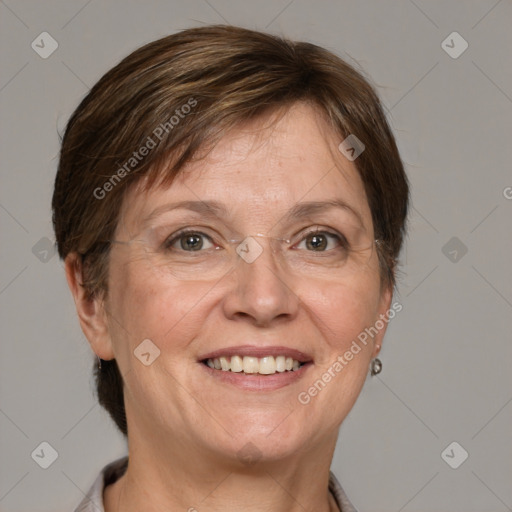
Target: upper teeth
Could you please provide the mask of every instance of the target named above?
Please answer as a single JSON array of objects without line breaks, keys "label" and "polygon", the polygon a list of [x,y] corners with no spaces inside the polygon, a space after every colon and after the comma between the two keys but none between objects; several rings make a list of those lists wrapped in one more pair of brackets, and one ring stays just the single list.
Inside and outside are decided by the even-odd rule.
[{"label": "upper teeth", "polygon": [[274,356],[267,356],[260,358],[249,356],[242,357],[235,355],[230,357],[220,357],[207,359],[206,363],[210,368],[219,370],[236,372],[253,373],[257,373],[266,375],[271,374],[275,374],[276,372],[293,371],[297,370],[302,364],[298,361],[290,357],[282,356],[272,357]]}]

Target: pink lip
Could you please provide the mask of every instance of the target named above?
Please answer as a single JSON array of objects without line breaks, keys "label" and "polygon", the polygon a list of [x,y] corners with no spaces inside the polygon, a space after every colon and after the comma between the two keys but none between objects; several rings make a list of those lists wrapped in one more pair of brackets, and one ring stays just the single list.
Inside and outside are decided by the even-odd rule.
[{"label": "pink lip", "polygon": [[[201,368],[213,378],[218,379],[219,382],[235,386],[245,391],[273,391],[284,387],[297,381],[302,378],[312,365],[310,361],[294,371],[287,371],[270,375],[258,375],[260,374],[249,375],[228,371],[216,370],[211,368],[204,364],[200,364]],[[268,355],[269,351],[264,353]]]},{"label": "pink lip", "polygon": [[[249,356],[261,358],[267,356],[284,356],[291,357],[302,363],[312,362],[312,357],[295,349],[282,346],[265,346],[245,345],[243,346],[234,346],[221,349],[208,353],[199,357],[199,361],[221,357],[227,357],[235,355],[242,356]],[[262,377],[267,379],[270,377]]]}]

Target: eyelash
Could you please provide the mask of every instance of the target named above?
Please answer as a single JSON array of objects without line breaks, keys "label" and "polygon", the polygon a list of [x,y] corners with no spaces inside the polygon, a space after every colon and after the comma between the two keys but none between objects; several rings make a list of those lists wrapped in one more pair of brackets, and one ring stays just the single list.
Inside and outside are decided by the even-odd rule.
[{"label": "eyelash", "polygon": [[[349,247],[349,244],[345,236],[337,232],[333,232],[325,229],[317,228],[310,230],[303,233],[300,239],[294,246],[303,241],[309,236],[321,234],[330,236],[336,240],[340,247],[345,249]],[[172,250],[172,246],[183,237],[190,234],[199,235],[205,237],[213,244],[215,244],[212,237],[198,230],[190,228],[186,228],[171,235],[165,240],[163,246],[165,250]],[[182,251],[185,252],[195,252],[193,251]],[[320,252],[328,252],[326,251],[317,251]],[[202,252],[201,250],[196,252]]]}]

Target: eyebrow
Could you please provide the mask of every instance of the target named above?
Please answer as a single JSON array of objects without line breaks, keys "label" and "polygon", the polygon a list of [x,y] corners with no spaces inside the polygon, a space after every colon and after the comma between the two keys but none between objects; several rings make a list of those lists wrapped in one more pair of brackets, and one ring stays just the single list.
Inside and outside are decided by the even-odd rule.
[{"label": "eyebrow", "polygon": [[[150,222],[165,212],[182,209],[188,210],[197,213],[206,218],[220,218],[228,216],[228,209],[222,204],[216,201],[180,201],[178,202],[165,204],[155,209],[146,217],[142,221],[143,226],[147,226]],[[325,201],[315,201],[303,202],[295,204],[281,219],[291,220],[305,218],[315,214],[321,213],[334,208],[344,209],[351,213],[358,221],[362,227],[365,227],[361,214],[342,199],[333,199]]]},{"label": "eyebrow", "polygon": [[332,199],[334,200],[320,201],[314,201],[297,203],[291,208],[289,212],[285,214],[284,218],[288,219],[303,218],[316,214],[321,213],[334,208],[343,209],[348,211],[358,220],[362,227],[364,227],[363,220],[361,214],[342,199]]},{"label": "eyebrow", "polygon": [[228,210],[221,203],[214,201],[180,201],[178,202],[165,204],[157,208],[142,220],[142,225],[147,226],[150,222],[165,212],[182,209],[191,211],[199,214],[206,218],[223,217],[227,216]]}]

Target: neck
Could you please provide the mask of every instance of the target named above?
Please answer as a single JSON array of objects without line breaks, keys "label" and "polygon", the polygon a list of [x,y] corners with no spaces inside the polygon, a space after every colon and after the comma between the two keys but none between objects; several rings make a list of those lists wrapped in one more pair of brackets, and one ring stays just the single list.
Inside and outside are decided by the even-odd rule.
[{"label": "neck", "polygon": [[135,439],[145,439],[151,442],[134,443],[132,438],[129,443],[129,463],[126,473],[117,481],[106,488],[104,494],[105,512],[133,512],[137,511],[154,512],[165,510],[182,510],[192,512],[207,510],[213,512],[229,510],[291,512],[310,510],[321,512],[339,511],[328,490],[329,470],[337,436],[327,442],[280,461],[259,461],[251,465],[243,465],[238,461],[220,460],[219,454],[208,454],[203,450],[182,445],[151,447],[152,437],[136,436]]}]

